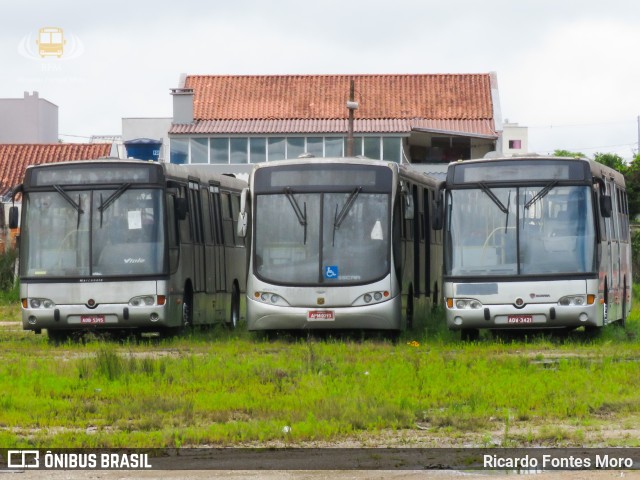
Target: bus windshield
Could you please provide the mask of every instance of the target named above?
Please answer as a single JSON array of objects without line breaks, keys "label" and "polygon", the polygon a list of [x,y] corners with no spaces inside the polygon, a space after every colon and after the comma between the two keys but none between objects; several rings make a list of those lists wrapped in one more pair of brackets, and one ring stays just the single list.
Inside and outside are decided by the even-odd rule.
[{"label": "bus windshield", "polygon": [[283,194],[261,194],[256,196],[254,241],[255,245],[254,270],[261,279],[279,284],[323,284],[328,285],[365,283],[385,277],[389,270],[390,235],[389,224],[389,193],[363,193],[359,187],[349,191],[332,193],[296,193],[287,188]]},{"label": "bus windshield", "polygon": [[479,182],[476,188],[450,190],[447,195],[447,242],[449,246],[445,261],[445,273],[452,276],[495,276],[588,273],[595,271],[595,230],[590,187],[586,186],[558,186],[556,180],[539,186],[511,186],[489,187]]},{"label": "bus windshield", "polygon": [[165,273],[164,230],[162,193],[161,189],[131,188],[127,183],[120,187],[91,190],[68,189],[55,185],[53,191],[26,193],[23,203],[27,228],[23,230],[21,242],[22,257],[20,262],[21,274],[27,277],[71,277],[148,275]]}]

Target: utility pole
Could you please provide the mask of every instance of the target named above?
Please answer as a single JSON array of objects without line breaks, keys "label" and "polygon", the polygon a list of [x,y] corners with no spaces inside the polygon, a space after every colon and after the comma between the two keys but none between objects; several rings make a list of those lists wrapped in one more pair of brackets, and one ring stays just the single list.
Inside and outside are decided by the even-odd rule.
[{"label": "utility pole", "polygon": [[349,111],[348,123],[348,127],[346,147],[346,157],[353,157],[354,137],[354,111],[358,108],[358,104],[355,100],[354,81],[352,78],[350,81],[350,90],[349,99],[346,104]]}]

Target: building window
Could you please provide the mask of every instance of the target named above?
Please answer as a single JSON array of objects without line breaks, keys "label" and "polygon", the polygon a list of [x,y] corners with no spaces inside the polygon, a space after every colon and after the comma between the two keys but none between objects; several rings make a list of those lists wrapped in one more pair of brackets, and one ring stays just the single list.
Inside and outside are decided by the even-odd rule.
[{"label": "building window", "polygon": [[522,148],[521,144],[521,140],[509,140],[509,149],[520,149]]},{"label": "building window", "polygon": [[305,137],[287,137],[287,150],[286,155],[289,159],[293,158],[297,158],[305,152]]},{"label": "building window", "polygon": [[[324,137],[320,136],[308,136],[275,137],[257,136],[255,137],[200,137],[171,139],[170,159],[171,163],[212,164],[246,164],[297,158],[306,152],[318,158],[329,157],[342,157],[346,152],[346,138],[341,136]],[[400,162],[402,157],[402,137],[360,136],[354,138],[353,156],[366,156],[371,159]]]},{"label": "building window", "polygon": [[224,164],[229,163],[229,138],[211,138],[210,145],[210,163],[215,164]]},{"label": "building window", "polygon": [[249,139],[250,156],[248,161],[251,163],[259,163],[266,162],[267,158],[266,142],[266,138],[262,137],[253,137]]},{"label": "building window", "polygon": [[323,146],[323,137],[307,137],[307,145],[306,152],[316,157],[324,157]]},{"label": "building window", "polygon": [[208,146],[209,138],[192,138],[190,148],[191,146],[191,159],[190,163],[209,163],[208,157],[208,153],[209,145]]},{"label": "building window", "polygon": [[176,164],[183,164],[188,163],[188,152],[189,148],[188,140],[178,139],[172,139],[170,142],[170,162]]},{"label": "building window", "polygon": [[325,157],[343,157],[343,144],[344,142],[342,137],[325,137]]},{"label": "building window", "polygon": [[281,160],[285,159],[286,146],[284,137],[269,137],[268,140],[268,161]]},{"label": "building window", "polygon": [[381,147],[380,149],[381,137],[363,137],[363,144],[364,156],[371,159],[381,159]]},{"label": "building window", "polygon": [[399,163],[401,162],[401,154],[402,142],[400,137],[382,137],[383,148],[382,159],[385,160],[394,162]]},{"label": "building window", "polygon": [[241,164],[248,163],[248,138],[230,138],[230,153],[229,157],[232,164]]}]

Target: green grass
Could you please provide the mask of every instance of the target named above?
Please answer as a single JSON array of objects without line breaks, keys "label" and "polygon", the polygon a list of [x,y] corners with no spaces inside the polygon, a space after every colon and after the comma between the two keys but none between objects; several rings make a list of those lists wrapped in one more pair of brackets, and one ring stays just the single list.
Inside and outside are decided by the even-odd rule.
[{"label": "green grass", "polygon": [[[463,343],[443,326],[442,312],[421,316],[419,330],[405,333],[398,342],[356,338],[288,338],[266,341],[244,331],[232,332],[220,329],[167,340],[126,344],[90,339],[84,344],[49,345],[46,336],[20,331],[18,308],[6,306],[0,312],[16,324],[0,328],[0,447],[165,447],[203,445],[305,445],[309,442],[340,442],[348,439],[367,444],[396,443],[438,446],[448,445],[505,446],[546,445],[639,445],[634,428],[640,417],[640,369],[636,368],[640,353],[640,309],[634,310],[626,329],[609,326],[595,339],[579,331],[566,337],[543,335],[507,340],[484,333],[479,342]],[[612,437],[612,429],[622,430]]]}]

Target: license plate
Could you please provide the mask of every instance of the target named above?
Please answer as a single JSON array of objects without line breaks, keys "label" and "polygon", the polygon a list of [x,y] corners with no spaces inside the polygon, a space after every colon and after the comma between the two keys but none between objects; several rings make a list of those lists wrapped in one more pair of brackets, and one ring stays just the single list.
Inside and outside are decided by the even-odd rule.
[{"label": "license plate", "polygon": [[307,312],[307,317],[308,321],[331,321],[335,320],[335,316],[334,311],[330,310],[313,310]]},{"label": "license plate", "polygon": [[529,324],[533,323],[533,315],[509,315],[507,321],[508,324]]},{"label": "license plate", "polygon": [[82,315],[80,318],[80,323],[83,324],[101,324],[105,323],[105,316],[103,315]]}]

